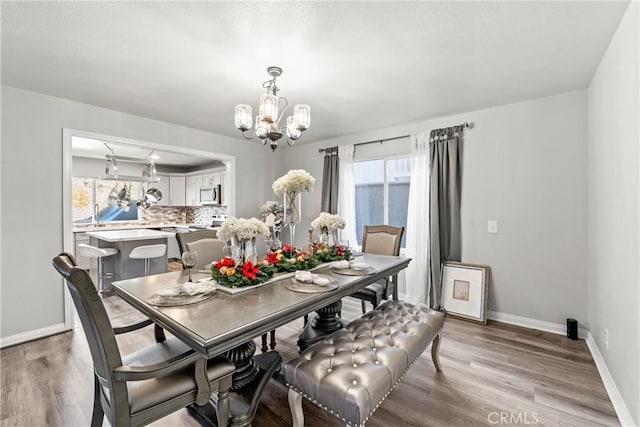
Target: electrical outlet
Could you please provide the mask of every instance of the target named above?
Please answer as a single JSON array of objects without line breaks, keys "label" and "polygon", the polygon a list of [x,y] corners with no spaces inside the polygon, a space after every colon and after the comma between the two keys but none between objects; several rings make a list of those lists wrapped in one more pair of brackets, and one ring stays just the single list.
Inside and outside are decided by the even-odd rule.
[{"label": "electrical outlet", "polygon": [[607,351],[609,350],[609,334],[608,329],[604,329],[604,344]]},{"label": "electrical outlet", "polygon": [[488,220],[487,227],[487,232],[491,234],[495,234],[498,233],[498,221],[496,220]]}]

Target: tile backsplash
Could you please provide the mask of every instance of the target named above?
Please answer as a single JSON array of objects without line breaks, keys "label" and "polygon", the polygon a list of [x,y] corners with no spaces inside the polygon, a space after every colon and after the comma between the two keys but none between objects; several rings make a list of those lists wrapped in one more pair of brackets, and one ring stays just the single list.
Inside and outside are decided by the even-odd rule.
[{"label": "tile backsplash", "polygon": [[148,208],[140,210],[140,220],[152,223],[183,223],[183,212],[187,213],[186,223],[189,223],[189,210],[193,210],[191,208],[179,207],[156,206],[152,206]]},{"label": "tile backsplash", "polygon": [[[140,210],[140,220],[151,223],[178,223],[201,224],[210,224],[212,221],[212,215],[216,213],[226,212],[226,208],[209,206],[195,207],[180,207],[158,206],[152,206],[147,209]],[[186,218],[183,220],[183,213],[186,213]]]}]

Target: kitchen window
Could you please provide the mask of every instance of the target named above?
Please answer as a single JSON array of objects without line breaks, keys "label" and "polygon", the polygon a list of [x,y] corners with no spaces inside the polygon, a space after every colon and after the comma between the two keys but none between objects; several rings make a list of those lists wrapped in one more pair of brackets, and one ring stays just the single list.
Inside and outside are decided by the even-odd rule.
[{"label": "kitchen window", "polygon": [[[142,193],[141,182],[103,180],[87,177],[72,177],[72,215],[74,224],[95,223],[94,206],[97,202],[99,209],[99,222],[136,221],[140,218],[137,203]],[[120,200],[118,195],[124,195],[126,200]]]},{"label": "kitchen window", "polygon": [[405,231],[401,245],[404,249],[406,242],[406,229],[411,170],[411,161],[409,157],[396,157],[354,162],[354,174],[356,205],[356,233],[359,245],[361,245],[365,225],[386,224],[396,226],[405,226]]}]

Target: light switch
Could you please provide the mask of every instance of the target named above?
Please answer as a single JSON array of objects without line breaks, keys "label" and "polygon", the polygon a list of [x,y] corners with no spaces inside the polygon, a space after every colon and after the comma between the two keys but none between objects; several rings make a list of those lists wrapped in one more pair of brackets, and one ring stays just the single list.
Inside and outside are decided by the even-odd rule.
[{"label": "light switch", "polygon": [[493,234],[499,233],[498,232],[498,221],[496,220],[489,220],[488,223],[487,229],[488,233]]}]

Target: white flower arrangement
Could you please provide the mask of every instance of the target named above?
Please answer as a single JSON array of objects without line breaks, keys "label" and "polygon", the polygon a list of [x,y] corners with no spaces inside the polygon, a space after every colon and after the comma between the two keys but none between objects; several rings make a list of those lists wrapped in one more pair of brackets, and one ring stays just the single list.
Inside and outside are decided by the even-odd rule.
[{"label": "white flower arrangement", "polygon": [[292,195],[305,191],[311,191],[316,179],[304,170],[299,169],[297,170],[291,170],[286,174],[279,178],[273,183],[272,188],[276,195],[282,195],[286,193]]},{"label": "white flower arrangement", "polygon": [[260,211],[264,221],[270,214],[274,215],[274,223],[279,224],[282,220],[284,212],[284,209],[282,205],[276,201],[268,201],[260,207]]},{"label": "white flower arrangement", "polygon": [[321,212],[319,216],[311,222],[311,226],[316,229],[322,231],[330,231],[340,229],[344,229],[346,225],[345,221],[341,217],[337,215],[333,215],[325,212]]},{"label": "white flower arrangement", "polygon": [[231,217],[230,216],[222,225],[220,229],[217,233],[217,237],[222,240],[230,240],[233,238],[240,240],[247,240],[252,239],[258,236],[269,234],[269,229],[263,222],[258,219],[253,217],[248,219]]}]

